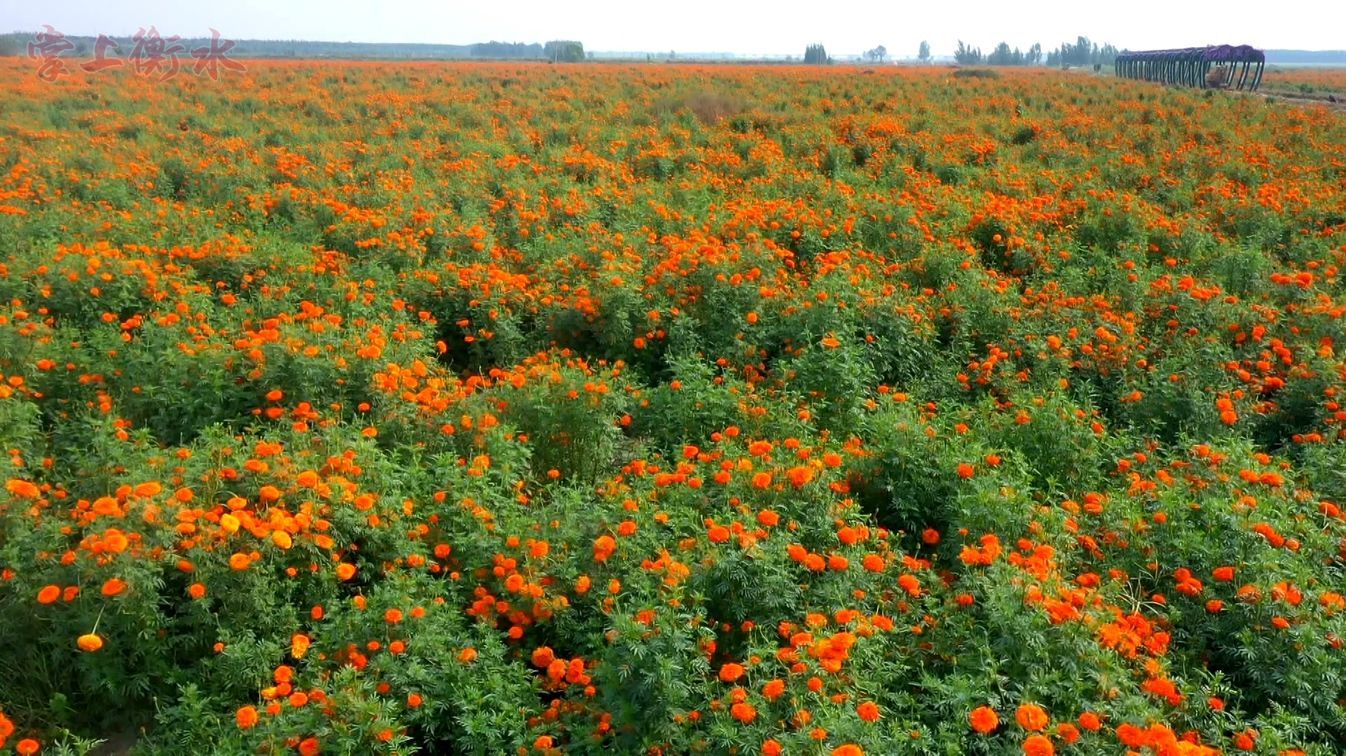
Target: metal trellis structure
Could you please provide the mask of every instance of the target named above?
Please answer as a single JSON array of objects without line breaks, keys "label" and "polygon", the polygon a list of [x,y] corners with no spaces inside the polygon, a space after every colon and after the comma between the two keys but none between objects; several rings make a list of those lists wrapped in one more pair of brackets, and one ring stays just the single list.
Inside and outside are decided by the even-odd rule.
[{"label": "metal trellis structure", "polygon": [[1121,52],[1114,63],[1117,76],[1147,81],[1204,88],[1224,88],[1253,91],[1260,85],[1265,64],[1265,53],[1246,45],[1221,45],[1215,46],[1165,50]]}]

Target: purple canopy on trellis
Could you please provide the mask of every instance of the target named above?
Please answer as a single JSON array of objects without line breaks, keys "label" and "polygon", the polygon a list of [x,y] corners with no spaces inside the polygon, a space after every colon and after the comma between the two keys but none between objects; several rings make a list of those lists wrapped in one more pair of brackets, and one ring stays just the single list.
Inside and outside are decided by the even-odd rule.
[{"label": "purple canopy on trellis", "polygon": [[1247,45],[1219,45],[1213,46],[1142,51],[1125,51],[1117,55],[1118,59],[1158,59],[1180,57],[1189,57],[1200,60],[1228,62],[1265,62],[1265,56],[1263,52]]},{"label": "purple canopy on trellis", "polygon": [[1202,56],[1204,60],[1239,62],[1265,62],[1265,56],[1264,52],[1247,45],[1220,45],[1205,48]]},{"label": "purple canopy on trellis", "polygon": [[1252,90],[1258,88],[1265,63],[1265,53],[1248,45],[1218,45],[1214,46],[1173,49],[1123,52],[1117,56],[1115,66],[1117,75],[1129,78],[1172,84],[1206,87],[1248,89]]}]

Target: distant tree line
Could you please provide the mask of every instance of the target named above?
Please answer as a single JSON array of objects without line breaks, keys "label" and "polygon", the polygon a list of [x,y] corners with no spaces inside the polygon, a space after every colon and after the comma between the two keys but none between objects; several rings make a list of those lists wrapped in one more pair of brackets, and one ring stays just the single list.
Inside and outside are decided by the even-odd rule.
[{"label": "distant tree line", "polygon": [[1063,43],[1057,50],[1047,53],[1047,65],[1053,67],[1101,65],[1108,66],[1112,65],[1118,53],[1118,49],[1110,44],[1105,44],[1101,47],[1084,36],[1079,36],[1075,44]]},{"label": "distant tree line", "polygon": [[806,47],[803,63],[808,64],[829,64],[831,61],[826,52],[824,45],[820,44],[811,44]]},{"label": "distant tree line", "polygon": [[577,62],[586,59],[582,42],[570,40],[554,40],[546,43],[543,47],[543,54],[546,59],[555,62]]},{"label": "distant tree line", "polygon": [[[980,47],[971,47],[959,39],[954,61],[962,65],[1019,66],[1034,66],[1044,63],[1043,51],[1040,44],[1034,44],[1026,53],[1016,47],[1012,49],[1006,42],[1000,42],[991,53],[984,55]],[[1053,67],[1104,65],[1111,65],[1119,52],[1112,44],[1105,44],[1101,47],[1084,36],[1080,36],[1075,43],[1063,43],[1057,50],[1048,51],[1045,56],[1045,65]]]},{"label": "distant tree line", "polygon": [[975,65],[982,64],[994,66],[1031,66],[1041,64],[1043,57],[1041,45],[1036,43],[1026,52],[1017,47],[1011,49],[1006,42],[1000,42],[990,54],[984,55],[980,48],[968,46],[960,40],[958,48],[955,53],[956,62],[966,65]]},{"label": "distant tree line", "polygon": [[[364,43],[287,40],[235,40],[227,54],[233,58],[394,58],[417,59],[500,59],[574,61],[584,60],[586,56],[582,43],[569,40],[554,40],[545,44],[495,41],[462,45],[407,43]],[[34,41],[37,32],[14,32],[0,35],[0,56],[26,56],[29,42]],[[91,56],[98,40],[95,36],[64,35],[72,47],[62,56],[74,61]],[[210,44],[210,38],[185,38],[175,41],[187,50]],[[136,47],[131,37],[113,36],[112,40],[118,45],[123,57]],[[190,65],[193,61],[188,53],[179,53],[180,61]]]},{"label": "distant tree line", "polygon": [[512,43],[492,41],[483,43],[476,43],[469,46],[471,56],[476,57],[505,59],[538,59],[544,57],[544,48],[542,44],[536,43]]}]

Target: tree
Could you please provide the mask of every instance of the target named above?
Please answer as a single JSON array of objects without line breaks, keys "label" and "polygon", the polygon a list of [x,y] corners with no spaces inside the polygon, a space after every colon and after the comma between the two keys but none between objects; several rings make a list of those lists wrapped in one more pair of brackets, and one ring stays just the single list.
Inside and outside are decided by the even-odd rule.
[{"label": "tree", "polygon": [[1035,43],[1029,50],[1025,57],[1025,63],[1028,65],[1038,65],[1042,60],[1042,51],[1040,43]]},{"label": "tree", "polygon": [[979,48],[969,47],[959,39],[957,48],[955,52],[955,61],[961,65],[977,65],[982,63],[983,59],[983,55]]},{"label": "tree", "polygon": [[1007,42],[1001,42],[985,59],[986,64],[994,66],[1022,66],[1028,62],[1028,57],[1018,47],[1011,49]]},{"label": "tree", "polygon": [[928,41],[922,40],[919,46],[918,58],[923,62],[928,62],[931,56],[930,47]]},{"label": "tree", "polygon": [[806,47],[804,58],[804,63],[809,64],[829,64],[830,60],[827,55],[825,48],[822,44],[811,44]]},{"label": "tree", "polygon": [[885,46],[880,45],[863,53],[863,57],[874,62],[883,62],[887,57],[887,51]]},{"label": "tree", "polygon": [[1075,44],[1063,43],[1057,50],[1048,52],[1046,58],[1046,65],[1064,67],[1098,65],[1111,65],[1117,54],[1117,48],[1110,44],[1105,44],[1101,47],[1090,41],[1087,37],[1079,36]]},{"label": "tree", "polygon": [[1086,36],[1079,36],[1074,47],[1074,54],[1072,63],[1076,65],[1087,65],[1091,62],[1093,50],[1095,46]]},{"label": "tree", "polygon": [[544,45],[544,57],[553,62],[579,62],[585,60],[585,55],[582,43],[578,41],[568,40],[551,40]]},{"label": "tree", "polygon": [[1002,41],[986,58],[986,64],[996,66],[1005,66],[1013,64],[1013,54],[1008,44]]}]

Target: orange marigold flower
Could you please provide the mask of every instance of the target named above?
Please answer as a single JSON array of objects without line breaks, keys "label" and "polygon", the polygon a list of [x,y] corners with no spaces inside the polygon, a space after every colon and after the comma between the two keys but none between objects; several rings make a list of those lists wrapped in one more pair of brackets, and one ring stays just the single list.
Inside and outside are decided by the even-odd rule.
[{"label": "orange marigold flower", "polygon": [[1044,735],[1036,734],[1027,738],[1023,744],[1023,749],[1025,756],[1054,756],[1054,747],[1050,739]]},{"label": "orange marigold flower", "polygon": [[605,562],[612,556],[616,549],[616,542],[610,535],[603,535],[595,540],[593,550],[594,560],[601,562]]},{"label": "orange marigold flower", "polygon": [[999,725],[999,719],[994,709],[988,706],[980,706],[973,710],[969,716],[969,722],[972,729],[980,734],[988,734],[994,731]]},{"label": "orange marigold flower", "polygon": [[785,691],[786,686],[783,680],[778,679],[774,679],[769,681],[763,686],[762,693],[766,699],[773,701],[780,697]]},{"label": "orange marigold flower", "polygon": [[813,470],[799,465],[788,470],[787,477],[791,484],[795,488],[801,488],[812,480],[814,476]]},{"label": "orange marigold flower", "polygon": [[6,484],[6,489],[13,495],[20,498],[38,498],[41,493],[40,487],[28,481],[20,479],[9,479]]},{"label": "orange marigold flower", "polygon": [[41,747],[40,743],[36,739],[30,738],[25,738],[16,743],[15,748],[16,753],[22,756],[31,756],[38,753]]},{"label": "orange marigold flower", "polygon": [[39,604],[47,605],[55,603],[61,597],[61,589],[55,585],[47,585],[38,592],[37,599]]},{"label": "orange marigold flower", "polygon": [[919,579],[912,575],[908,574],[902,574],[898,580],[898,585],[907,593],[913,597],[919,597],[922,590]]},{"label": "orange marigold flower", "polygon": [[881,715],[880,709],[877,704],[871,701],[867,701],[860,704],[857,708],[857,714],[863,721],[870,722],[874,722],[878,721]]},{"label": "orange marigold flower", "polygon": [[1138,748],[1146,744],[1147,738],[1147,734],[1145,730],[1137,726],[1130,723],[1124,723],[1116,727],[1116,734],[1119,740],[1125,745],[1131,748]]},{"label": "orange marigold flower", "polygon": [[539,646],[532,652],[531,659],[532,664],[539,668],[546,668],[556,658],[552,649],[547,646]]},{"label": "orange marigold flower", "polygon": [[1080,736],[1079,729],[1074,725],[1068,722],[1064,722],[1057,725],[1055,734],[1068,744],[1074,744],[1079,740]]},{"label": "orange marigold flower", "polygon": [[101,589],[102,595],[106,597],[113,597],[121,594],[126,590],[127,584],[123,581],[117,578],[111,578],[104,583]]},{"label": "orange marigold flower", "polygon": [[162,492],[162,485],[156,481],[151,481],[138,484],[134,487],[133,491],[136,496],[149,498],[157,495]]},{"label": "orange marigold flower", "polygon": [[1015,718],[1019,725],[1028,731],[1040,731],[1046,728],[1050,722],[1046,711],[1036,704],[1026,703],[1018,707],[1015,714]]},{"label": "orange marigold flower", "polygon": [[90,653],[99,651],[104,645],[103,639],[98,635],[94,633],[88,633],[80,636],[77,640],[77,646],[83,651]]},{"label": "orange marigold flower", "polygon": [[723,665],[719,672],[719,679],[726,683],[732,683],[738,680],[745,672],[744,667],[736,663],[729,662]]}]

